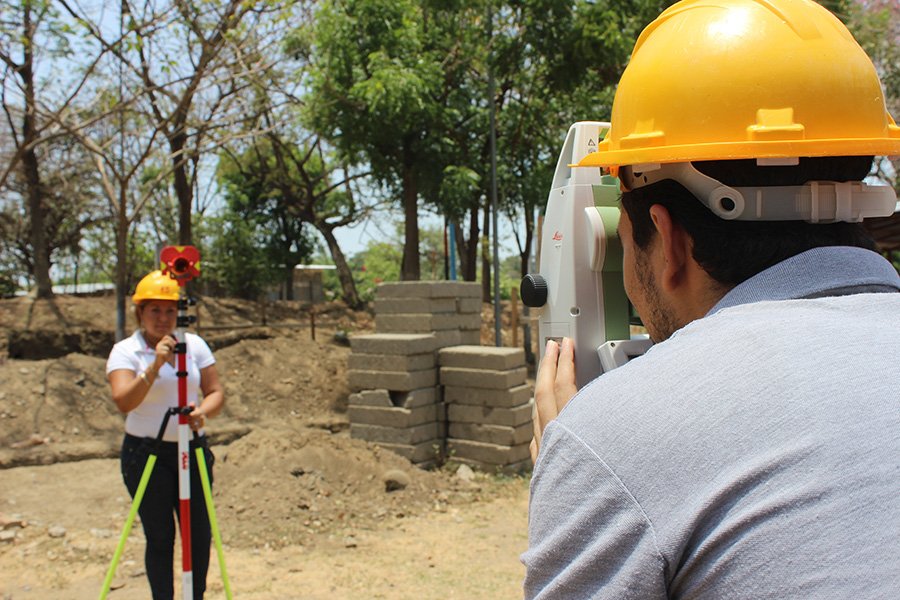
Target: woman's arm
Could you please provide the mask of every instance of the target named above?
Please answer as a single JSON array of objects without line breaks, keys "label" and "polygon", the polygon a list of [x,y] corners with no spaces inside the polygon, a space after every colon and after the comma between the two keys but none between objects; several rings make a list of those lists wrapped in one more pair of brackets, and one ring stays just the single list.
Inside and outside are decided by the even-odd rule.
[{"label": "woman's arm", "polygon": [[112,390],[112,397],[118,409],[123,413],[127,413],[138,407],[143,401],[157,375],[157,370],[151,367],[141,375],[132,370],[126,369],[119,369],[109,372],[108,377]]},{"label": "woman's arm", "polygon": [[142,403],[147,393],[155,380],[162,365],[174,355],[175,339],[167,335],[158,342],[154,362],[144,373],[138,373],[130,369],[117,369],[110,372],[108,377],[112,390],[112,397],[118,409],[123,413],[127,413],[133,410]]},{"label": "woman's arm", "polygon": [[207,417],[214,417],[220,413],[224,404],[224,389],[220,381],[215,365],[211,365],[200,370],[201,380],[201,390],[203,398],[195,413],[198,411],[203,415]]}]

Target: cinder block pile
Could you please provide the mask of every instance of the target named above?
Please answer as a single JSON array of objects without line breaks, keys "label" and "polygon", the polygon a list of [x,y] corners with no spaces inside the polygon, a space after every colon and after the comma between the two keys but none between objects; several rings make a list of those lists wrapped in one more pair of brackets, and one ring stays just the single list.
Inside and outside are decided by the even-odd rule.
[{"label": "cinder block pile", "polygon": [[351,437],[374,442],[403,456],[415,464],[426,467],[436,464],[442,459],[446,434],[446,422],[444,406],[441,401],[436,360],[437,338],[432,334],[398,333],[378,333],[351,337],[351,352],[348,365],[349,386],[356,392],[349,397],[348,415],[350,422]]},{"label": "cinder block pile", "polygon": [[454,460],[472,465],[483,470],[510,472],[525,470],[531,467],[529,447],[532,436],[532,417],[533,403],[531,386],[526,383],[527,372],[523,349],[465,345],[444,348],[439,351],[440,381],[444,388],[444,401],[447,405],[448,436],[446,453]]},{"label": "cinder block pile", "polygon": [[480,344],[482,293],[480,284],[473,282],[443,281],[415,281],[380,284],[376,290],[375,311],[375,326],[378,333],[434,333],[438,348],[463,344]]}]

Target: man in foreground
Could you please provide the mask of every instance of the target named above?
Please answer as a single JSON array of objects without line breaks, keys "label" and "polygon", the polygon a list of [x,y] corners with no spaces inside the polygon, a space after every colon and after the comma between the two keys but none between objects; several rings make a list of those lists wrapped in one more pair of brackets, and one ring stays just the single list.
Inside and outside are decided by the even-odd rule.
[{"label": "man in foreground", "polygon": [[623,245],[625,289],[656,344],[647,354],[593,381],[575,394],[572,342],[548,346],[536,386],[537,419],[525,586],[528,598],[893,598],[900,588],[900,275],[874,249],[858,221],[894,207],[893,190],[863,185],[874,155],[900,155],[900,131],[888,116],[874,67],[840,22],[821,7],[806,0],[684,0],[665,12],[642,33],[616,94],[610,136],[582,164],[612,168],[624,188],[619,233]]}]

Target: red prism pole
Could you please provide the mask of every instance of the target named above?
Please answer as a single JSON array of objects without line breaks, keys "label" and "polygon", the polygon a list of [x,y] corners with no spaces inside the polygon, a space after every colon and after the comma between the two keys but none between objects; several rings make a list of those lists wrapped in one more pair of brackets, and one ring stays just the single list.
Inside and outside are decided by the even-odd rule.
[{"label": "red prism pole", "polygon": [[179,286],[178,314],[175,335],[176,339],[178,404],[179,410],[178,427],[179,481],[179,511],[182,546],[182,591],[184,600],[193,600],[193,581],[191,543],[190,492],[190,455],[189,442],[191,435],[188,418],[187,403],[187,354],[185,328],[191,322],[186,312],[189,303],[184,285],[199,274],[200,253],[193,246],[167,246],[160,253],[161,271],[175,279]]}]

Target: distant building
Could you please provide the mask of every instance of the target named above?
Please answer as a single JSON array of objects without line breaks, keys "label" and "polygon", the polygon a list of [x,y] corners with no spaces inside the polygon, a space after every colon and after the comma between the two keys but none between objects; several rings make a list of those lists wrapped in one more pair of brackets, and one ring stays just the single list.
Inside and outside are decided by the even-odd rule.
[{"label": "distant building", "polygon": [[[320,265],[310,264],[308,265],[296,265],[293,274],[293,296],[294,300],[306,304],[316,304],[324,302],[325,298],[323,284],[323,276],[324,272],[337,269],[334,265]],[[287,297],[286,290],[282,289],[281,299]]]},{"label": "distant building", "polygon": [[52,286],[52,293],[57,294],[88,295],[101,295],[115,290],[115,283],[90,283],[68,284],[60,284]]}]

